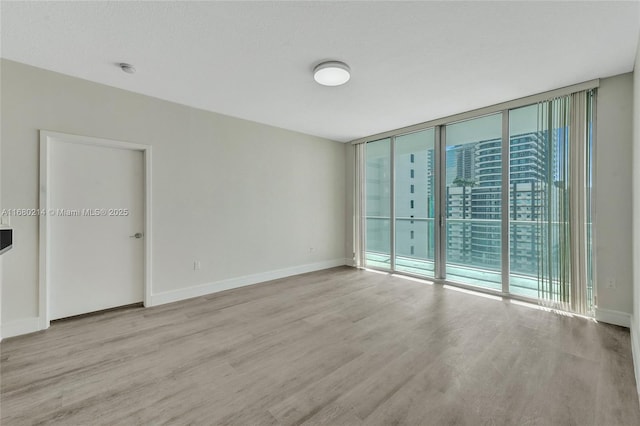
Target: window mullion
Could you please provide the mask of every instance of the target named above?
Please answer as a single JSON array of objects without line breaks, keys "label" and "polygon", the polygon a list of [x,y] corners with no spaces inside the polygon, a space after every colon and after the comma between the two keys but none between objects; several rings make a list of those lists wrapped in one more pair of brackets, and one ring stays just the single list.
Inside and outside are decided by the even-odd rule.
[{"label": "window mullion", "polygon": [[395,273],[396,269],[396,246],[395,242],[396,234],[395,230],[396,226],[395,201],[395,186],[396,182],[395,165],[395,136],[392,136],[390,142],[390,227],[390,270]]},{"label": "window mullion", "polygon": [[435,183],[435,213],[434,217],[435,241],[435,278],[441,280],[445,279],[446,245],[445,239],[446,235],[444,224],[444,213],[445,207],[444,192],[444,173],[446,172],[445,163],[445,150],[443,149],[445,141],[445,130],[444,126],[437,126],[435,134],[435,176],[436,174]]}]

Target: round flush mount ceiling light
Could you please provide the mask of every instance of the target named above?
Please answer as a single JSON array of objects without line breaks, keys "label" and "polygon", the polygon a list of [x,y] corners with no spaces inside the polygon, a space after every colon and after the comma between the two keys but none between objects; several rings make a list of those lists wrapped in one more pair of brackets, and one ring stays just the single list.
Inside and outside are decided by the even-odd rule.
[{"label": "round flush mount ceiling light", "polygon": [[136,70],[131,64],[125,63],[120,63],[119,66],[122,70],[122,71],[126,73],[133,74],[137,71]]},{"label": "round flush mount ceiling light", "polygon": [[348,65],[342,62],[336,61],[329,61],[318,64],[314,69],[314,78],[317,83],[327,86],[338,86],[346,83],[350,78],[350,69]]}]

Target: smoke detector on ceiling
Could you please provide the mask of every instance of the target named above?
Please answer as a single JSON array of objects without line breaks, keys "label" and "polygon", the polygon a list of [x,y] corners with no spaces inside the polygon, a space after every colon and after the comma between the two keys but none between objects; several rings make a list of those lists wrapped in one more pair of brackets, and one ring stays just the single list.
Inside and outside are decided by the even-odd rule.
[{"label": "smoke detector on ceiling", "polygon": [[137,71],[136,70],[131,64],[125,63],[120,63],[119,65],[122,71],[126,72],[125,73],[133,74]]}]

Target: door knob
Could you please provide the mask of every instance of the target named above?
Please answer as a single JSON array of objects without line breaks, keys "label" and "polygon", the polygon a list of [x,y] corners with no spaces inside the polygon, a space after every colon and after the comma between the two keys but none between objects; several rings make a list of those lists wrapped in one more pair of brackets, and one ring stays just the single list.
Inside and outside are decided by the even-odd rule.
[{"label": "door knob", "polygon": [[129,236],[129,238],[133,238],[140,239],[143,237],[143,234],[139,232],[133,235]]}]

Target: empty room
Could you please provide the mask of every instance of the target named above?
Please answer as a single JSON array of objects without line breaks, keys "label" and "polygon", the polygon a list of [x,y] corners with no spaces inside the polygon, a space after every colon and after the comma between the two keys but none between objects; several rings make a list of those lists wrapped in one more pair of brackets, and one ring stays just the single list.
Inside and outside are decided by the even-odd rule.
[{"label": "empty room", "polygon": [[421,1],[28,1],[0,1],[0,425],[555,425],[640,426],[640,1]]}]

